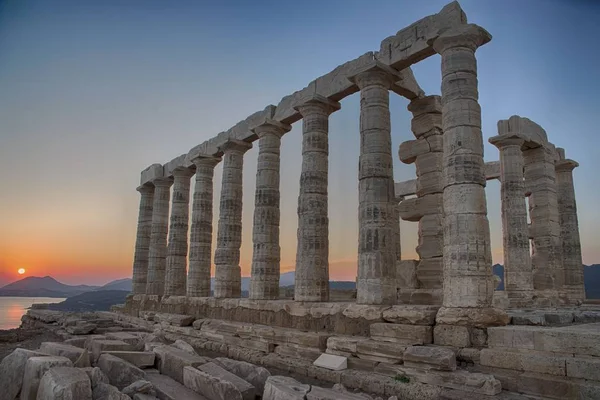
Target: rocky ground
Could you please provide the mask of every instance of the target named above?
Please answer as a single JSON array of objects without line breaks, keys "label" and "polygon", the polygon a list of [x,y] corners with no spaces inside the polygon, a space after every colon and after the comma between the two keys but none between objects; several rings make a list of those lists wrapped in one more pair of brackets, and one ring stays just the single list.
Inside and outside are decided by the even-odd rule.
[{"label": "rocky ground", "polygon": [[51,341],[62,341],[61,337],[46,329],[42,328],[25,329],[21,328],[6,330],[0,330],[0,361],[18,347],[31,350],[39,348],[42,342]]}]

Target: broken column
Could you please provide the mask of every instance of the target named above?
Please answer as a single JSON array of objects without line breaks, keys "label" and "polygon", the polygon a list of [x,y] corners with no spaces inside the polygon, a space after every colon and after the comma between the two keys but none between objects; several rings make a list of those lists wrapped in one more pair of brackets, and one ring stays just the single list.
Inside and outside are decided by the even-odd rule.
[{"label": "broken column", "polygon": [[523,146],[525,142],[524,138],[516,134],[509,134],[490,137],[489,142],[497,147],[500,153],[501,211],[503,234],[504,273],[505,291],[508,298],[510,307],[516,308],[532,306],[533,282],[529,238],[529,230],[527,218],[527,209],[525,196],[523,166]]},{"label": "broken column", "polygon": [[268,119],[252,130],[259,136],[259,151],[257,165],[255,201],[253,229],[253,255],[251,271],[251,279],[249,297],[253,299],[277,299],[279,295],[280,259],[279,235],[280,231],[280,158],[281,136],[291,130],[291,126]]},{"label": "broken column", "polygon": [[485,188],[486,182],[483,158],[483,141],[481,129],[481,110],[478,102],[476,48],[490,41],[491,35],[481,27],[473,24],[465,24],[446,31],[433,42],[433,49],[442,56],[442,83],[443,169],[444,250],[443,255],[443,302],[436,318],[438,324],[481,326],[504,325],[510,320],[504,311],[492,307],[494,284]]},{"label": "broken column", "polygon": [[133,294],[144,294],[146,291],[149,253],[152,219],[153,208],[154,186],[147,184],[137,187],[137,191],[141,193],[138,221],[133,267],[132,282],[132,290]]},{"label": "broken column", "polygon": [[298,203],[297,255],[296,260],[294,297],[296,301],[329,301],[329,272],[328,257],[329,253],[328,226],[328,142],[329,114],[340,109],[340,104],[317,94],[296,105],[296,110],[301,113],[303,120],[302,165]]},{"label": "broken column", "polygon": [[189,260],[187,290],[187,296],[194,297],[209,297],[211,292],[211,268],[213,221],[213,179],[215,166],[220,162],[222,158],[205,155],[196,157],[191,160],[196,166],[195,186],[193,198],[190,239]]},{"label": "broken column", "polygon": [[169,211],[170,192],[170,188],[173,183],[173,178],[161,177],[163,178],[156,178],[151,182],[155,187],[153,202],[153,214],[152,218],[148,268],[146,295],[158,295],[162,296],[164,294],[165,274],[165,270],[167,250],[167,239]]},{"label": "broken column", "polygon": [[557,182],[558,198],[558,207],[562,241],[563,259],[564,277],[563,296],[567,304],[581,304],[585,299],[585,293],[583,271],[583,265],[581,251],[581,245],[579,233],[578,220],[573,178],[573,169],[580,165],[576,162],[569,159],[565,159],[564,149],[558,148],[559,159],[555,166]]},{"label": "broken column", "polygon": [[168,247],[167,252],[165,282],[165,295],[182,296],[186,295],[187,273],[186,269],[188,246],[189,195],[190,191],[190,179],[194,172],[192,169],[184,167],[177,167],[172,172],[174,179]]},{"label": "broken column", "polygon": [[397,246],[394,239],[395,233],[394,224],[399,223],[395,219],[397,206],[395,198],[391,149],[389,98],[389,90],[398,78],[397,71],[374,60],[350,78],[359,87],[361,99],[360,127],[359,190],[359,236],[358,257],[357,304],[396,304],[396,258]]},{"label": "broken column", "polygon": [[240,250],[242,239],[243,175],[243,156],[251,148],[253,144],[238,140],[230,139],[218,149],[223,152],[223,171],[217,241],[217,247],[215,253],[215,280],[214,297],[219,298],[239,298],[241,294]]}]

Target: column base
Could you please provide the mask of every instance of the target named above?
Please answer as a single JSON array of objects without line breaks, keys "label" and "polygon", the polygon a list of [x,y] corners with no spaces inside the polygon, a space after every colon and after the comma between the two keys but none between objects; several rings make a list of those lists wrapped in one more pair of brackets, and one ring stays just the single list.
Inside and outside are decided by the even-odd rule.
[{"label": "column base", "polygon": [[441,307],[436,316],[436,324],[440,324],[484,328],[494,326],[502,326],[506,325],[510,322],[510,318],[504,310],[492,307],[475,307],[469,308],[445,307]]}]

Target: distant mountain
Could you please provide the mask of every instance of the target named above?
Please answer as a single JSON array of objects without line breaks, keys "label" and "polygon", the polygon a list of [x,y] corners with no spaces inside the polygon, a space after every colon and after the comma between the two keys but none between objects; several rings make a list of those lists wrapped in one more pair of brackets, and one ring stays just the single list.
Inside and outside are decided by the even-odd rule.
[{"label": "distant mountain", "polygon": [[118,290],[97,290],[84,293],[71,297],[60,303],[52,304],[48,304],[48,309],[54,310],[78,312],[89,311],[109,311],[112,305],[125,303],[125,299],[129,292],[130,291]]},{"label": "distant mountain", "polygon": [[132,279],[128,278],[117,280],[108,283],[101,287],[95,290],[99,291],[116,290],[121,290],[129,292],[133,291],[132,290]]},{"label": "distant mountain", "polygon": [[0,288],[0,296],[35,297],[52,297],[57,298],[74,296],[79,294],[97,289],[97,286],[81,285],[72,286],[61,283],[49,276],[44,277],[28,277],[18,281],[9,284]]}]

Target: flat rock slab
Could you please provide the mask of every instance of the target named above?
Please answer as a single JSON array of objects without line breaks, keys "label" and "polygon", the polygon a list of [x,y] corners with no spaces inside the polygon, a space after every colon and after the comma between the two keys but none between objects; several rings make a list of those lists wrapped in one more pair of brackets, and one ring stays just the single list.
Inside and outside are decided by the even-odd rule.
[{"label": "flat rock slab", "polygon": [[347,369],[347,357],[340,356],[331,354],[322,354],[318,359],[314,361],[313,365],[327,369],[337,371]]},{"label": "flat rock slab", "polygon": [[140,336],[127,332],[109,332],[105,334],[106,338],[112,340],[120,340],[125,342],[133,346],[138,346],[142,340]]},{"label": "flat rock slab", "polygon": [[255,387],[258,394],[263,393],[266,381],[271,375],[267,369],[247,362],[234,360],[227,358],[216,358],[212,361],[226,370],[232,373],[246,381]]},{"label": "flat rock slab", "polygon": [[366,397],[362,395],[345,392],[336,391],[336,390],[322,388],[317,386],[311,386],[310,392],[306,393],[306,400],[366,400]]},{"label": "flat rock slab", "polygon": [[92,400],[92,391],[90,381],[87,374],[83,371],[77,368],[69,367],[57,367],[49,370],[44,374],[40,382],[36,400]]},{"label": "flat rock slab", "polygon": [[184,386],[168,376],[162,374],[158,374],[148,374],[147,378],[154,386],[157,396],[161,400],[208,400],[207,398]]},{"label": "flat rock slab", "polygon": [[154,365],[156,356],[154,352],[145,352],[123,351],[105,351],[101,354],[110,354],[120,358],[140,368],[150,367]]},{"label": "flat rock slab", "polygon": [[21,390],[26,364],[29,358],[39,356],[45,356],[46,354],[40,352],[17,348],[10,354],[5,357],[0,363],[0,400],[14,400]]},{"label": "flat rock slab", "polygon": [[175,314],[161,313],[155,313],[154,316],[154,322],[165,323],[171,325],[183,327],[181,326],[191,326],[195,319],[195,317],[188,315]]},{"label": "flat rock slab", "polygon": [[196,367],[211,361],[210,359],[196,355],[190,354],[180,349],[169,346],[159,346],[152,349],[156,355],[158,369],[160,373],[168,376],[183,384],[183,370],[185,366]]},{"label": "flat rock slab", "polygon": [[88,340],[88,336],[81,336],[83,337],[78,337],[65,340],[63,343],[66,344],[81,348],[84,348],[85,346],[86,341]]},{"label": "flat rock slab", "polygon": [[302,384],[293,378],[282,376],[272,376],[267,379],[262,399],[265,400],[304,400],[306,395],[311,389],[310,385]]},{"label": "flat rock slab", "polygon": [[456,370],[457,369],[455,352],[450,349],[442,347],[411,346],[404,351],[404,364],[407,366],[412,366],[417,368],[450,371]]},{"label": "flat rock slab", "polygon": [[75,325],[68,326],[65,328],[68,333],[74,335],[86,335],[90,334],[96,330],[97,326],[97,325],[90,323],[83,322]]},{"label": "flat rock slab", "polygon": [[99,340],[93,340],[91,343],[91,348],[93,360],[98,360],[100,356],[103,352],[110,351],[129,351],[133,350],[131,345],[127,343],[120,340],[103,339]]},{"label": "flat rock slab", "polygon": [[101,354],[98,360],[98,367],[105,373],[109,380],[110,384],[115,386],[120,390],[128,386],[136,381],[146,379],[146,374],[134,365],[118,357],[108,354]]},{"label": "flat rock slab", "polygon": [[23,381],[20,398],[22,400],[36,400],[38,389],[42,376],[51,368],[60,366],[63,367],[72,367],[73,363],[68,358],[60,356],[45,356],[41,357],[32,357],[27,360],[23,377]]},{"label": "flat rock slab", "polygon": [[74,363],[78,360],[83,353],[84,349],[66,344],[54,342],[43,342],[40,347],[40,351],[49,355],[60,356],[65,357],[69,359]]},{"label": "flat rock slab", "polygon": [[109,384],[103,383],[99,383],[93,388],[92,393],[94,400],[130,400],[130,397],[120,392],[118,388]]},{"label": "flat rock slab", "polygon": [[234,385],[241,394],[243,400],[254,400],[257,393],[256,388],[251,384],[245,380],[230,372],[215,363],[211,362],[197,367],[197,369],[210,375],[213,377],[223,381],[229,382]]},{"label": "flat rock slab", "polygon": [[193,367],[184,367],[183,374],[184,385],[189,388],[210,400],[245,400],[240,392],[233,383],[208,374]]}]

